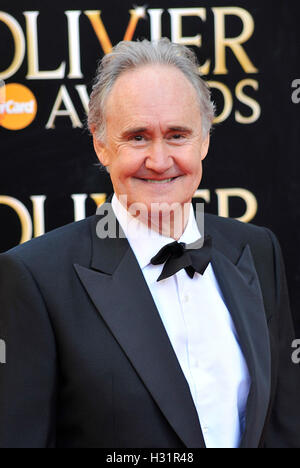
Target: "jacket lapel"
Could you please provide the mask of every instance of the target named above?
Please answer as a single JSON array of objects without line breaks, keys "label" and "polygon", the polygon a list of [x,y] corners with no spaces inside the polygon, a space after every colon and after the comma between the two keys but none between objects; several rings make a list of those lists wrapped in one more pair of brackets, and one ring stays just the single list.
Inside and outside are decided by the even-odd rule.
[{"label": "jacket lapel", "polygon": [[271,357],[269,336],[266,315],[259,281],[249,244],[245,245],[241,250],[230,244],[229,239],[224,240],[216,230],[211,231],[206,222],[206,233],[210,233],[213,237],[212,265],[223,295],[226,306],[230,312],[237,331],[240,346],[247,363],[251,379],[251,385],[246,412],[246,424],[241,443],[241,448],[254,448],[258,447],[268,409],[271,389]]},{"label": "jacket lapel", "polygon": [[74,266],[81,281],[88,294],[114,336],[125,353],[171,426],[185,445],[190,448],[197,447],[205,447],[204,441],[195,407],[188,386],[166,332],[146,282],[127,239],[123,238],[113,238],[99,239],[96,235],[96,223],[99,217],[95,217],[92,228],[92,244],[93,252],[91,264],[89,268],[79,265]]},{"label": "jacket lapel", "polygon": [[[171,426],[185,445],[190,448],[197,447],[205,448],[205,443],[191,394],[148,287],[131,248],[126,238],[122,237],[99,239],[96,234],[96,225],[100,218],[95,216],[92,221],[92,258],[90,266],[74,265],[81,282],[101,315]],[[249,244],[239,249],[229,243],[209,221],[205,226],[205,234],[209,234],[213,237],[212,265],[227,307],[232,316],[239,339],[239,343],[246,360],[251,378],[251,387],[247,405],[246,425],[240,447],[258,447],[268,408],[271,382],[271,360],[268,330],[261,290]]]}]

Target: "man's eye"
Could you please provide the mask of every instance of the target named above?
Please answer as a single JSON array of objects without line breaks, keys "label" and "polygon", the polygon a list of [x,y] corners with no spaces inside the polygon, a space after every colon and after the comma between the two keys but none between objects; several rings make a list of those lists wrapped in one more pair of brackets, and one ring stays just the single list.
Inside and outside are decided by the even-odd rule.
[{"label": "man's eye", "polygon": [[131,138],[135,141],[140,142],[144,140],[144,136],[140,135],[136,135]]},{"label": "man's eye", "polygon": [[179,140],[184,138],[184,135],[182,134],[173,134],[171,137],[172,139]]}]

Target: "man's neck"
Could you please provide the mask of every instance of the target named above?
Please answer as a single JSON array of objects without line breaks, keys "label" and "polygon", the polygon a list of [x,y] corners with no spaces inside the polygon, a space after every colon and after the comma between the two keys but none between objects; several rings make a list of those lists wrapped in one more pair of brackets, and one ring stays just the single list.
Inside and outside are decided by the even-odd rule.
[{"label": "man's neck", "polygon": [[139,219],[144,223],[148,225],[148,228],[153,230],[157,232],[161,235],[165,237],[173,238],[174,240],[178,240],[184,232],[188,223],[190,211],[190,206],[187,204],[185,209],[182,209],[175,213],[173,212],[166,214],[161,213],[155,216],[149,216],[148,220]]},{"label": "man's neck", "polygon": [[191,204],[191,201],[183,204],[175,203],[171,205],[164,204],[163,209],[157,208],[154,204],[154,209],[148,210],[147,209],[141,210],[132,209],[132,206],[125,206],[123,199],[118,199],[122,205],[129,213],[133,217],[137,219],[151,230],[155,231],[164,237],[173,238],[174,240],[178,240],[184,232],[187,226],[189,220]]}]

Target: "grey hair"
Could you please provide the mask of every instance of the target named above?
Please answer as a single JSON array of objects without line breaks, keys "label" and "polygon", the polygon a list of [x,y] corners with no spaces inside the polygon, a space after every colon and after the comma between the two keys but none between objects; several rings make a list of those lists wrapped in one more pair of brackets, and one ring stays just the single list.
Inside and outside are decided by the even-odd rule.
[{"label": "grey hair", "polygon": [[151,64],[157,64],[173,66],[182,71],[194,87],[198,97],[202,119],[202,129],[204,137],[210,132],[215,114],[215,106],[211,99],[211,93],[208,85],[201,77],[199,70],[199,65],[195,53],[187,47],[173,43],[167,38],[163,38],[155,42],[151,42],[147,40],[137,41],[123,41],[116,45],[109,54],[105,55],[99,64],[90,98],[88,118],[88,124],[90,131],[95,130],[97,139],[101,140],[105,140],[106,129],[105,112],[105,107],[108,96],[112,89],[116,81],[121,74],[139,67]]}]

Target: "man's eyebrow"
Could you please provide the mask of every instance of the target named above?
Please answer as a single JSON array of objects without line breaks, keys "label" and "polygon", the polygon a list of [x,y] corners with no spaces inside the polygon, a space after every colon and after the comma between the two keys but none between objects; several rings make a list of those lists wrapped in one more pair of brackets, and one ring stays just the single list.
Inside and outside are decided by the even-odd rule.
[{"label": "man's eyebrow", "polygon": [[122,137],[125,138],[131,135],[137,134],[140,133],[144,133],[148,131],[149,130],[145,127],[135,127],[127,130],[122,133]]},{"label": "man's eyebrow", "polygon": [[[122,137],[125,138],[131,135],[148,132],[149,130],[149,128],[145,127],[134,127],[127,130],[122,133]],[[168,127],[168,131],[175,132],[189,133],[190,134],[193,132],[192,128],[183,126],[175,126],[171,125],[173,126]]]},{"label": "man's eyebrow", "polygon": [[192,133],[192,128],[183,126],[172,126],[167,129],[170,131],[186,133]]}]

